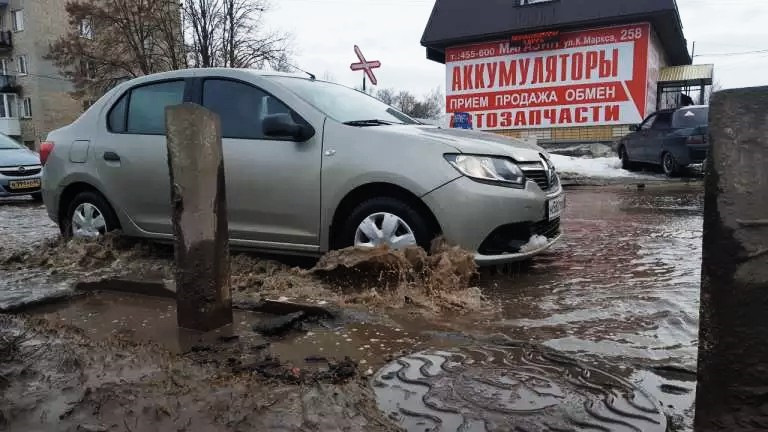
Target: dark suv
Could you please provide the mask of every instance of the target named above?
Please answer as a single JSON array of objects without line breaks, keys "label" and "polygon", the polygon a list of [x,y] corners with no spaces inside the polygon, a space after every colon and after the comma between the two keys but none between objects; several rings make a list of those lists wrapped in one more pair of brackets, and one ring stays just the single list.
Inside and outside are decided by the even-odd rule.
[{"label": "dark suv", "polygon": [[618,147],[618,153],[624,169],[631,170],[635,169],[639,163],[659,165],[663,168],[665,174],[671,177],[676,176],[684,168],[690,165],[703,163],[707,156],[709,148],[708,137],[708,106],[690,106],[671,110],[664,110],[651,114],[639,125],[634,125],[629,129],[633,131],[621,140]]}]

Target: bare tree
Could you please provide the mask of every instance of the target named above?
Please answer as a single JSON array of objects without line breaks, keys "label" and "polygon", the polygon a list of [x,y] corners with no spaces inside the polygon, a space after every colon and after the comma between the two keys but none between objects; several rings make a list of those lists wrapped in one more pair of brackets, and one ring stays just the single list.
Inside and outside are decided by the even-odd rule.
[{"label": "bare tree", "polygon": [[377,98],[383,102],[396,108],[402,112],[414,118],[431,119],[437,119],[444,111],[444,100],[442,92],[440,88],[436,88],[421,99],[407,91],[401,91],[397,92],[393,89],[380,89],[376,94]]},{"label": "bare tree", "polygon": [[171,0],[69,0],[64,7],[69,17],[70,30],[52,43],[47,56],[75,86],[75,96],[79,98],[86,96],[97,97],[121,80],[148,74],[186,67],[178,2]]},{"label": "bare tree", "polygon": [[143,75],[188,67],[219,67],[270,68],[281,71],[293,70],[290,60],[290,38],[287,34],[264,32],[261,19],[268,6],[267,0],[185,0],[180,5],[179,0],[66,0],[65,9],[69,18],[69,31],[53,42],[47,56],[74,85],[76,98],[96,98],[121,81]]},{"label": "bare tree", "polygon": [[216,63],[215,58],[221,47],[221,42],[216,35],[221,24],[222,10],[222,4],[220,0],[187,0],[183,5],[184,29],[185,37],[190,40],[189,46],[190,50],[191,64],[198,67],[213,67]]},{"label": "bare tree", "polygon": [[267,0],[186,0],[184,4],[185,33],[191,53],[192,67],[272,68],[278,70],[290,70],[289,53],[290,37],[284,33],[263,31],[262,17],[269,7]]},{"label": "bare tree", "polygon": [[377,98],[383,102],[387,104],[392,106],[396,103],[396,99],[395,90],[390,88],[386,88],[384,89],[380,89],[376,94]]}]

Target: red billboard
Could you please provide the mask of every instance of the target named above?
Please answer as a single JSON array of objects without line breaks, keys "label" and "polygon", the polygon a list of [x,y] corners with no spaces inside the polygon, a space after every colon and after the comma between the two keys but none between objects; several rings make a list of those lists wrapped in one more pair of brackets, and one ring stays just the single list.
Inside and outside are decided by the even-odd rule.
[{"label": "red billboard", "polygon": [[472,113],[474,128],[490,130],[633,124],[641,121],[646,113],[650,24],[639,24],[548,35],[544,37],[521,38],[449,48],[446,52],[447,82],[446,105],[448,113],[467,112]]}]

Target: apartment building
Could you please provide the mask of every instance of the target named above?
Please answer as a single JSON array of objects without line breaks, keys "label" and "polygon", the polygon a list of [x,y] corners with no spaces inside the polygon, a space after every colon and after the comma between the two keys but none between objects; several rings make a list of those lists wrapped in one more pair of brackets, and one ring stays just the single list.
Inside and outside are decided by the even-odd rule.
[{"label": "apartment building", "polygon": [[52,62],[44,59],[51,43],[66,32],[69,25],[64,0],[0,0],[0,132],[15,138],[34,150],[50,131],[74,121],[83,110],[83,104],[69,95],[73,90],[71,82],[59,74],[58,70]]}]

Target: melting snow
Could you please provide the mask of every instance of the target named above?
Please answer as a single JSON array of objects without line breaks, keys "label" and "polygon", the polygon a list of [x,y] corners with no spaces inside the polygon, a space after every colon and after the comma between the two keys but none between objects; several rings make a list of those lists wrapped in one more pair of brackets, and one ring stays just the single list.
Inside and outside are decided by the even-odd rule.
[{"label": "melting snow", "polygon": [[520,252],[523,253],[534,251],[544,247],[550,242],[546,237],[538,235],[533,235],[530,239],[528,243],[520,248]]},{"label": "melting snow", "polygon": [[630,172],[621,168],[621,160],[616,157],[586,158],[578,158],[552,154],[551,159],[563,179],[575,178],[650,178],[650,176]]}]

